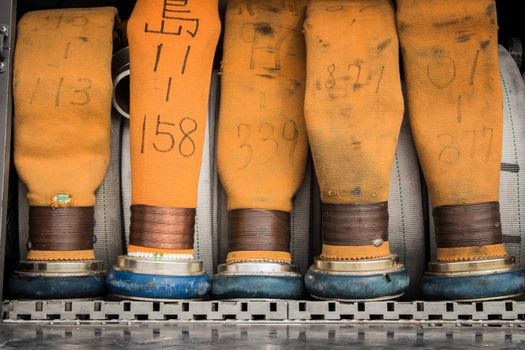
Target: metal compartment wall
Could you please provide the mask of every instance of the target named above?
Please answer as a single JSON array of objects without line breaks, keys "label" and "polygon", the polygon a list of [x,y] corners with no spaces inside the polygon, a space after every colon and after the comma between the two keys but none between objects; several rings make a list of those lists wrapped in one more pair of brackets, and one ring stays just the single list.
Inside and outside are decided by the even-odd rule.
[{"label": "metal compartment wall", "polygon": [[[238,320],[267,321],[319,321],[323,320],[338,321],[361,321],[406,320],[435,322],[446,321],[482,321],[486,322],[513,321],[525,321],[525,303],[517,301],[510,301],[475,303],[455,303],[414,301],[406,302],[345,303],[317,301],[241,301],[237,302],[219,301],[161,303],[124,301],[120,302],[99,300],[95,301],[66,300],[62,301],[21,301],[14,300],[3,303],[3,320],[14,322],[29,320],[50,322],[67,321],[98,321],[102,322],[126,320],[145,321],[167,321],[171,320],[218,321]],[[9,174],[13,171],[10,154],[12,106],[11,101],[11,66],[15,40],[16,2],[9,0],[0,0],[0,153],[4,155],[0,167],[0,195],[2,199],[0,210],[0,284],[3,279],[4,271],[9,274],[9,270],[4,266],[8,225],[13,231],[18,231],[16,210],[17,206],[8,205],[8,199],[16,195],[16,174]],[[318,198],[314,180],[307,184],[311,202],[310,229],[307,253],[297,254],[300,260],[305,267],[319,248],[319,219],[316,215]],[[421,197],[421,203],[422,235],[428,227],[428,221],[425,198]],[[18,259],[18,254],[12,251],[14,243],[10,241],[8,254],[13,262]],[[218,200],[224,201],[224,193],[217,187]],[[423,259],[428,258],[429,245],[427,243],[423,253]],[[220,258],[220,248],[213,260],[215,267]],[[421,297],[415,290],[410,297]],[[2,38],[4,25],[8,36]]]}]

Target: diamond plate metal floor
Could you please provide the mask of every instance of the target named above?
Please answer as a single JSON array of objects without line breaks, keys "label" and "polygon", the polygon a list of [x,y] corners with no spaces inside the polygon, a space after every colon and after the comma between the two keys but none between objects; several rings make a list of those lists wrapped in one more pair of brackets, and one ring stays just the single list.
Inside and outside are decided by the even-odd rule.
[{"label": "diamond plate metal floor", "polygon": [[43,325],[35,323],[13,324],[0,324],[0,349],[9,349],[119,349],[197,349],[231,350],[240,349],[314,349],[318,350],[351,348],[366,349],[370,348],[379,349],[476,349],[482,348],[509,349],[525,348],[525,333],[522,327],[482,327],[481,325],[469,327],[446,326],[442,327],[431,327],[414,324],[353,324],[239,324],[227,323],[154,323],[126,325]]},{"label": "diamond plate metal floor", "polygon": [[409,349],[415,348],[432,349],[476,349],[480,348],[513,349],[525,348],[525,301],[500,301],[467,303],[445,302],[367,302],[345,303],[322,301],[259,300],[255,301],[194,301],[160,302],[86,300],[56,300],[52,301],[5,301],[3,311],[3,321],[0,325],[0,349],[127,349],[207,349],[211,347],[215,349],[336,349],[340,348]]}]

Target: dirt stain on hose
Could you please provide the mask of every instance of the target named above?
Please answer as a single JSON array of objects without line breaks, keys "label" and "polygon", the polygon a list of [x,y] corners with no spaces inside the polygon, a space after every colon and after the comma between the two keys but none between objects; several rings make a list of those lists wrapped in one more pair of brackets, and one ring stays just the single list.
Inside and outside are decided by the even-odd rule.
[{"label": "dirt stain on hose", "polygon": [[351,192],[352,196],[356,197],[360,197],[362,194],[361,188],[359,187],[354,188]]},{"label": "dirt stain on hose", "polygon": [[444,28],[466,22],[472,19],[472,17],[470,16],[466,16],[461,19],[453,19],[441,22],[437,22],[433,24],[433,27],[438,28]]},{"label": "dirt stain on hose", "polygon": [[457,34],[456,41],[459,43],[463,43],[469,41],[474,34],[475,33],[471,33],[463,31],[459,31]]},{"label": "dirt stain on hose", "polygon": [[392,39],[390,38],[379,43],[377,47],[377,51],[378,55],[380,53],[391,43]]},{"label": "dirt stain on hose", "polygon": [[260,34],[265,35],[273,35],[274,33],[274,32],[270,24],[266,23],[259,23],[255,24],[255,31]]},{"label": "dirt stain on hose", "polygon": [[275,79],[275,77],[271,75],[267,74],[257,74],[257,76],[268,79]]},{"label": "dirt stain on hose", "polygon": [[485,12],[487,16],[492,16],[494,13],[496,9],[495,5],[496,4],[492,3],[488,6],[487,5],[486,11],[487,12]]}]

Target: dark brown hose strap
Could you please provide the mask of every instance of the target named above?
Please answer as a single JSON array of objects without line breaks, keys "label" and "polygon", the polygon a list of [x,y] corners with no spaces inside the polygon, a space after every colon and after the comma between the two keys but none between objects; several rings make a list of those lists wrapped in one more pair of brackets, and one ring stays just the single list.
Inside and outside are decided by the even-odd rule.
[{"label": "dark brown hose strap", "polygon": [[502,235],[499,202],[488,202],[479,204],[467,205],[451,205],[439,207],[433,209],[433,215],[435,227],[437,246],[442,248],[489,245],[502,243]]},{"label": "dark brown hose strap", "polygon": [[178,208],[142,205],[131,205],[130,241],[131,245],[153,248],[175,250],[180,250],[193,249],[195,217],[196,210],[193,208]]},{"label": "dark brown hose strap", "polygon": [[37,250],[60,251],[89,250],[93,250],[94,214],[94,207],[75,207],[53,208],[49,206],[31,206],[29,210],[29,239],[31,249]]},{"label": "dark brown hose strap", "polygon": [[284,211],[257,209],[237,209],[229,212],[229,251],[279,251],[288,252],[290,244],[290,214]]},{"label": "dark brown hose strap", "polygon": [[322,203],[322,221],[323,243],[328,245],[341,246],[352,246],[379,245],[388,240],[388,202],[357,205],[330,204],[326,203]]}]

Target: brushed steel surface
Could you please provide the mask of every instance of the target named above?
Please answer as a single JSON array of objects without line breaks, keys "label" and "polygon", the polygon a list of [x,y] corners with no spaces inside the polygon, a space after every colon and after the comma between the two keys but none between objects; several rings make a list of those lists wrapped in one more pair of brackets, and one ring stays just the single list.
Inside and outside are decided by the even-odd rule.
[{"label": "brushed steel surface", "polygon": [[112,104],[115,109],[120,115],[129,119],[130,115],[129,116],[130,103],[129,99],[130,95],[129,90],[130,65],[129,58],[129,47],[124,47],[114,54],[112,60],[112,67],[113,91]]},{"label": "brushed steel surface", "polygon": [[428,270],[426,273],[430,275],[475,275],[511,271],[519,268],[515,262],[515,258],[511,256],[506,257],[488,259],[451,262],[430,262],[428,265]]},{"label": "brushed steel surface", "polygon": [[352,274],[373,274],[393,272],[402,269],[403,266],[399,264],[398,256],[392,254],[386,257],[371,259],[345,260],[335,260],[322,258],[320,257],[314,258],[314,262],[311,269],[337,274],[343,274],[347,273]]},{"label": "brushed steel surface", "polygon": [[90,260],[88,261],[19,261],[18,269],[14,272],[21,275],[30,276],[53,277],[91,276],[92,275],[105,274],[105,270],[103,262],[99,260]]},{"label": "brushed steel surface", "polygon": [[157,260],[134,257],[131,257],[126,255],[122,255],[117,258],[117,264],[114,268],[117,270],[136,273],[147,274],[151,274],[171,276],[184,276],[201,275],[205,273],[203,269],[203,264],[201,260],[176,261],[177,260]]},{"label": "brushed steel surface", "polygon": [[272,262],[261,262],[239,262],[222,264],[218,266],[218,274],[225,275],[261,275],[284,276],[299,276],[298,270],[296,266],[291,264]]}]

